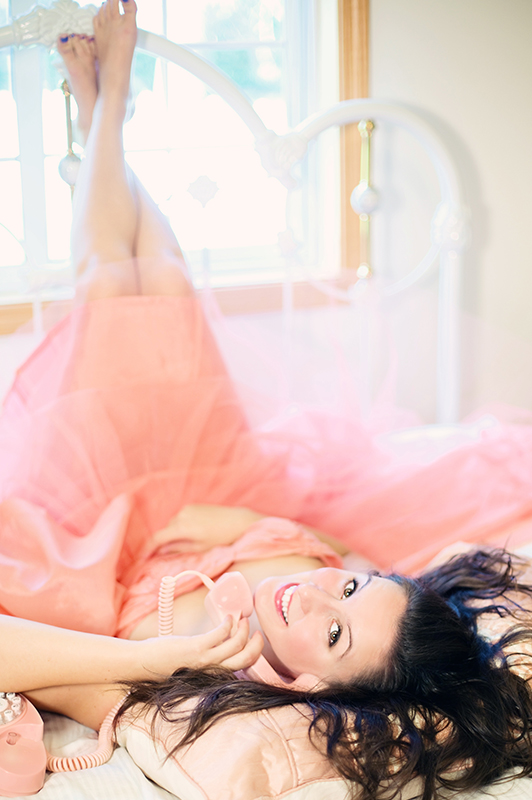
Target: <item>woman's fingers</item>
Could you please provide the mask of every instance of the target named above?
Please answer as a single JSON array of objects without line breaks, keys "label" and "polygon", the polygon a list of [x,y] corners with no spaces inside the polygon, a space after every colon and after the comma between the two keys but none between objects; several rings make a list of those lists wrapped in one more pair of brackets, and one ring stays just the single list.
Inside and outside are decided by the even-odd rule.
[{"label": "woman's fingers", "polygon": [[243,649],[235,655],[228,658],[221,662],[221,666],[225,667],[234,671],[245,669],[253,665],[257,660],[261,654],[264,644],[263,638],[259,632],[255,632],[252,637],[248,641]]},{"label": "woman's fingers", "polygon": [[236,652],[244,647],[248,639],[249,633],[249,623],[247,618],[240,619],[237,623],[229,614],[220,625],[202,636],[205,644],[208,648],[213,649],[222,647],[224,652],[226,651],[229,653]]},{"label": "woman's fingers", "polygon": [[258,659],[264,644],[262,636],[258,631],[249,639],[249,621],[245,618],[236,623],[229,615],[220,625],[207,633],[194,636],[177,636],[161,637],[135,642],[141,655],[136,659],[142,670],[151,677],[155,674],[168,675],[181,667],[201,668],[211,665],[219,665],[235,671],[249,667]]},{"label": "woman's fingers", "polygon": [[233,633],[231,633],[232,619],[228,618],[218,627],[204,636],[204,643],[209,647],[205,654],[206,663],[217,664],[235,670],[244,668],[254,663],[262,651],[263,645],[263,639],[259,633],[255,633],[253,637],[249,640],[249,623],[247,619],[241,619]]}]

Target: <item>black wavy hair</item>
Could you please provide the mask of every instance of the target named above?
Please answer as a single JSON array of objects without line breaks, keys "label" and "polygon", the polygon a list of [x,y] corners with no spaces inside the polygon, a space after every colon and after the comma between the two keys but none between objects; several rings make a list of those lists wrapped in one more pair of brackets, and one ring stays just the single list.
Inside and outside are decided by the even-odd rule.
[{"label": "black wavy hair", "polygon": [[[292,705],[310,715],[309,737],[319,751],[326,754],[339,774],[352,783],[353,793],[362,800],[396,797],[411,778],[421,779],[421,800],[435,800],[439,789],[473,790],[501,778],[510,767],[523,776],[532,774],[532,696],[525,677],[514,666],[528,657],[522,650],[532,637],[521,602],[532,595],[532,586],[520,581],[525,562],[503,550],[479,550],[456,557],[416,579],[388,576],[403,586],[409,599],[390,656],[380,669],[349,684],[335,683],[311,692],[280,688],[238,679],[226,669],[180,669],[164,681],[146,681],[127,684],[128,693],[114,724],[127,712],[153,711],[154,730],[158,718],[185,724],[185,732],[177,737],[169,755],[191,742],[218,721],[230,715]],[[492,642],[478,634],[477,623],[483,613],[508,618],[507,632]],[[193,710],[180,708],[190,698],[195,699]]]}]

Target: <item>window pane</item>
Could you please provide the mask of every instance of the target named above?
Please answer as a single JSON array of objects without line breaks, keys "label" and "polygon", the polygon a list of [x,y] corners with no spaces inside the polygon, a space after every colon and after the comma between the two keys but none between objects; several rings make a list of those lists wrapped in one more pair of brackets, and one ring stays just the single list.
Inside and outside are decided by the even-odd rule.
[{"label": "window pane", "polygon": [[202,50],[198,53],[205,59],[212,62],[219,69],[229,76],[247,95],[253,101],[262,96],[280,96],[283,86],[283,62],[284,52],[281,48],[262,47],[249,47],[245,49],[225,49],[221,50],[213,49]]},{"label": "window pane", "polygon": [[70,254],[70,230],[72,217],[70,188],[60,177],[58,168],[60,156],[45,158],[46,221],[47,225],[48,258],[53,261],[68,259]]},{"label": "window pane", "polygon": [[0,158],[11,158],[16,157],[19,153],[19,149],[16,106],[14,99],[11,93],[11,61],[9,52],[5,50],[0,50],[0,118],[1,122],[0,135]]},{"label": "window pane", "polygon": [[263,41],[281,41],[284,37],[284,0],[193,0],[179,0],[179,2],[169,2],[167,14],[168,37],[177,42],[188,43],[196,42]]},{"label": "window pane", "polygon": [[209,91],[203,83],[180,68],[170,65],[168,72],[168,95],[169,121],[171,132],[171,140],[174,146],[197,148],[216,145],[245,146],[253,146],[253,137],[249,129],[234,110],[219,96]]},{"label": "window pane", "polygon": [[17,161],[0,162],[0,225],[6,227],[0,227],[0,266],[18,265],[24,263],[25,259],[24,253],[17,241],[23,238],[22,200],[21,189],[20,166]]}]

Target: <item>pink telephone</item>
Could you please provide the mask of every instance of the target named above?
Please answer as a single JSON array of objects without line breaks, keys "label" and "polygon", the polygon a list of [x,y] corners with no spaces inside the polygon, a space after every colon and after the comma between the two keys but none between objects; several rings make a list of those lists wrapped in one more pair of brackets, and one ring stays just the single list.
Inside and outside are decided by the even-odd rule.
[{"label": "pink telephone", "polygon": [[12,797],[35,794],[43,787],[46,771],[61,772],[78,770],[98,766],[108,761],[114,751],[114,743],[112,733],[112,725],[119,703],[109,712],[100,729],[97,749],[91,753],[70,757],[54,757],[47,754],[43,741],[43,721],[35,708],[22,694],[0,692],[0,797]]},{"label": "pink telephone", "polygon": [[[162,578],[159,599],[159,635],[171,635],[173,628],[173,604],[174,588],[176,580],[188,574],[195,574],[210,590],[205,599],[205,607],[214,624],[219,624],[229,615],[237,622],[242,617],[250,617],[254,609],[252,593],[247,582],[240,572],[229,572],[224,574],[215,582],[207,576],[195,570],[187,570],[172,578],[168,577]],[[239,677],[286,688],[307,690],[313,688],[318,681],[312,676],[304,674],[292,680],[279,675],[262,654],[251,667],[236,673]]]},{"label": "pink telephone", "polygon": [[8,797],[37,793],[43,786],[46,769],[47,755],[42,739],[43,735],[43,723],[41,717],[31,703],[20,694],[0,692],[0,795]]}]

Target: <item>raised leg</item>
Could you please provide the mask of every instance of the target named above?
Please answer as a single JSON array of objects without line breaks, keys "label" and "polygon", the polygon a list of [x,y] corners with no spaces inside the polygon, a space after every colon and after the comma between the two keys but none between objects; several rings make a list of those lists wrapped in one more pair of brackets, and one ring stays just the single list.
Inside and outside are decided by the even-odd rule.
[{"label": "raised leg", "polygon": [[135,0],[124,0],[121,15],[118,0],[107,0],[95,17],[94,25],[95,33],[94,40],[84,37],[61,37],[57,45],[69,72],[71,87],[79,107],[79,127],[87,140],[85,157],[76,186],[72,235],[72,253],[79,279],[78,290],[83,300],[125,294],[190,294],[191,290],[182,253],[169,224],[125,162],[122,138],[122,128],[126,110],[132,57],[136,39]]}]

